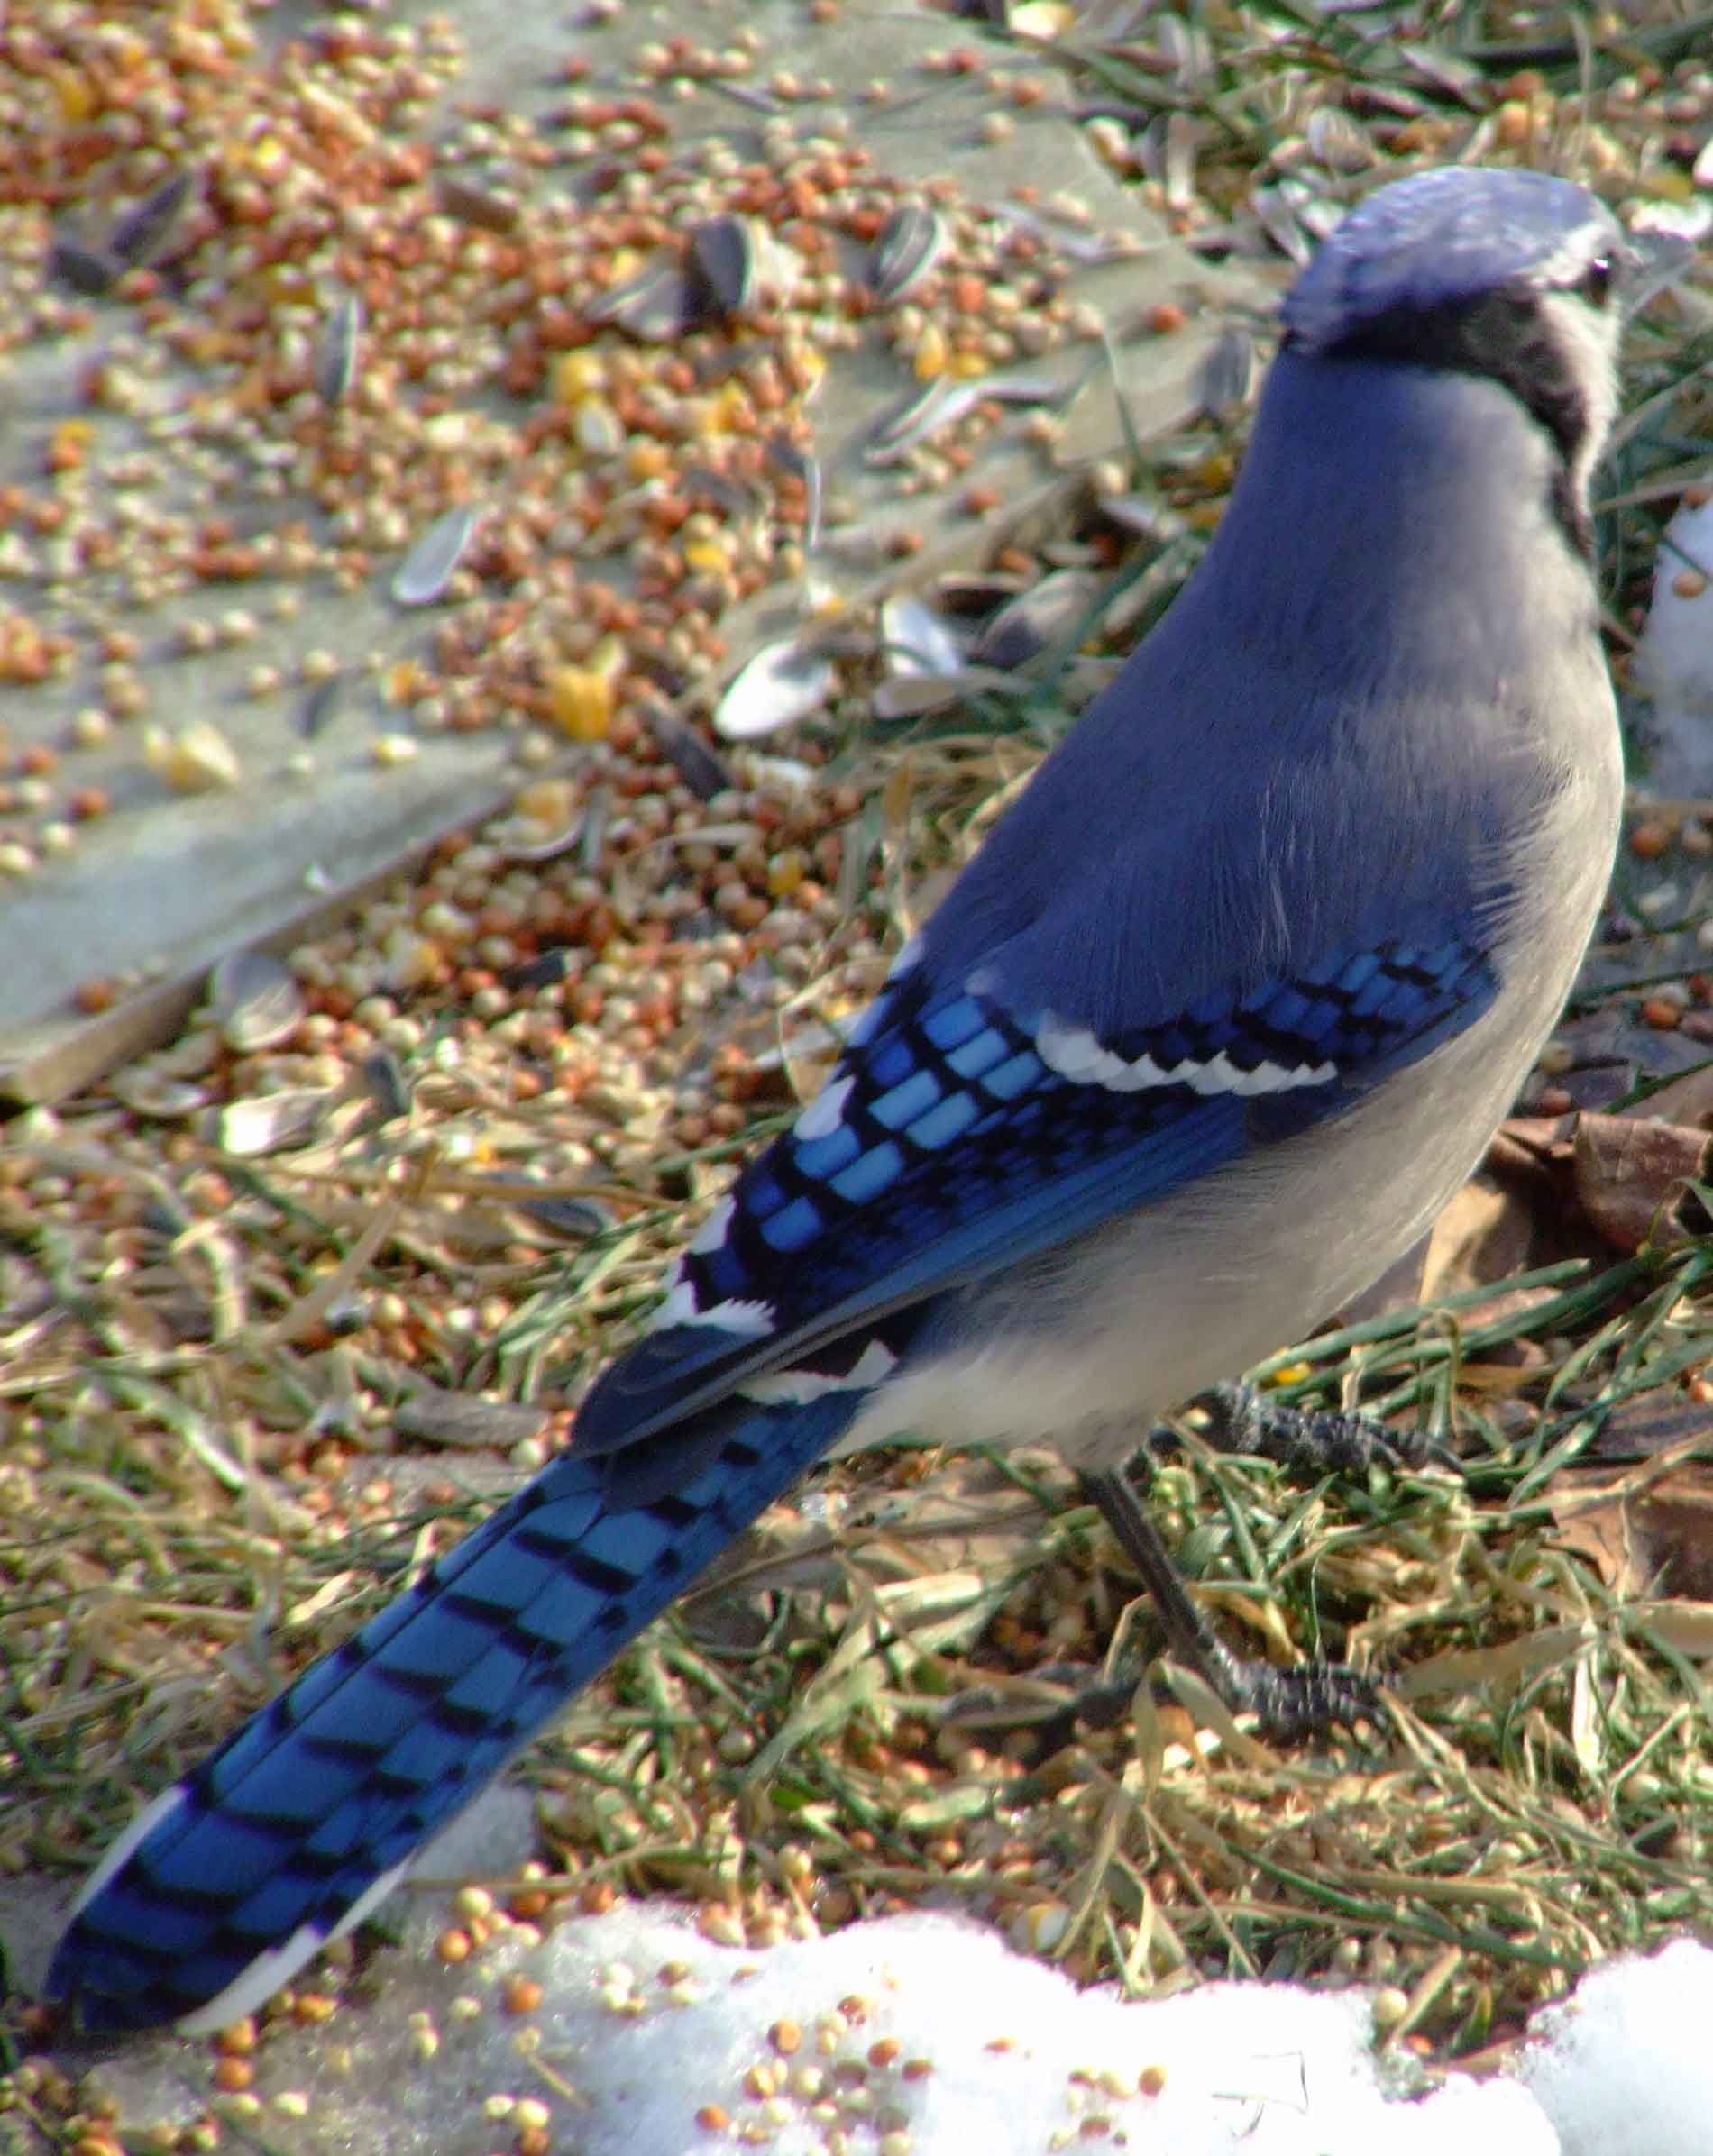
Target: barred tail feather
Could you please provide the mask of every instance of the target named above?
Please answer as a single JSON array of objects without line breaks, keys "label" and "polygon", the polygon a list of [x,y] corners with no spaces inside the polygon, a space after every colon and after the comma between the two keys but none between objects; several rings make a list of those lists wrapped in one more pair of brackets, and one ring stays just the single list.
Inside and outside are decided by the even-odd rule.
[{"label": "barred tail feather", "polygon": [[90,2033],[131,2030],[173,2019],[188,2033],[223,2025],[258,2007],[321,1948],[371,1913],[435,1834],[591,1679],[846,1430],[863,1396],[851,1390],[786,1407],[730,1401],[689,1432],[699,1465],[680,1486],[640,1503],[625,1498],[622,1456],[557,1460],[347,1643],[325,1658],[141,1815],[93,1876],[59,1945],[47,1987]]}]

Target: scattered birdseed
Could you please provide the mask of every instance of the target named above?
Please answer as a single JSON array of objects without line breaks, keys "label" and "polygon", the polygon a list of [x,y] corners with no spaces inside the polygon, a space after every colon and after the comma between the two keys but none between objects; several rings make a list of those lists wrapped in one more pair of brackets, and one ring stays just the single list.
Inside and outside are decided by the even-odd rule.
[{"label": "scattered birdseed", "polygon": [[187,169],[172,175],[115,224],[107,242],[108,251],[121,264],[128,268],[145,266],[158,260],[167,250],[182,215],[197,189],[198,175]]},{"label": "scattered birdseed", "polygon": [[948,248],[949,235],[946,221],[935,206],[914,200],[901,203],[887,217],[875,239],[866,275],[870,288],[883,305],[896,305],[925,282]]},{"label": "scattered birdseed", "polygon": [[144,743],[145,762],[177,792],[190,793],[238,786],[243,774],[236,753],[223,733],[212,722],[197,721],[173,733],[151,728]]},{"label": "scattered birdseed", "polygon": [[481,522],[482,511],[465,506],[450,510],[432,525],[410,550],[394,575],[390,588],[394,602],[404,607],[427,606],[442,598]]},{"label": "scattered birdseed", "polygon": [[357,292],[347,290],[340,295],[328,315],[317,350],[313,371],[316,389],[324,403],[333,407],[344,402],[355,383],[359,361],[363,319],[362,303]]},{"label": "scattered birdseed", "polygon": [[77,291],[96,298],[105,296],[121,274],[124,265],[108,250],[91,246],[67,234],[60,234],[54,242],[50,261],[50,271]]},{"label": "scattered birdseed", "polygon": [[759,242],[756,225],[750,218],[727,213],[700,222],[688,235],[688,270],[698,312],[729,316],[745,313],[756,297],[758,277]]},{"label": "scattered birdseed", "polygon": [[224,958],[213,970],[208,982],[207,1007],[226,1042],[238,1054],[252,1054],[278,1046],[295,1032],[307,1009],[301,988],[288,968],[268,953],[241,950]]},{"label": "scattered birdseed", "polygon": [[765,645],[735,677],[719,701],[714,718],[715,730],[726,739],[740,741],[756,738],[803,719],[825,707],[838,683],[836,669],[829,659],[792,638]]}]

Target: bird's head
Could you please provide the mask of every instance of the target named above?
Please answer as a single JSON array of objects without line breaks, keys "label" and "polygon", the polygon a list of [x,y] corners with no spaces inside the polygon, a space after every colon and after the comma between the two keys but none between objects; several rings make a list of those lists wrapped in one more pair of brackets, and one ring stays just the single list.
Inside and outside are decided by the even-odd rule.
[{"label": "bird's head", "polygon": [[1660,283],[1661,250],[1651,242],[1632,240],[1597,197],[1571,181],[1536,172],[1444,167],[1379,188],[1336,227],[1284,303],[1283,348],[1313,358],[1369,358],[1488,378],[1507,389],[1553,439],[1562,462],[1562,509],[1580,541],[1587,546],[1589,481],[1617,412],[1617,351],[1625,319]]}]

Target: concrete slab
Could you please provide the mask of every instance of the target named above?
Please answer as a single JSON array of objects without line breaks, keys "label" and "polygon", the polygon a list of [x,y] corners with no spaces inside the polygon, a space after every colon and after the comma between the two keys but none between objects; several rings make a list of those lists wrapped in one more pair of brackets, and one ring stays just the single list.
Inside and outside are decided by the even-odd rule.
[{"label": "concrete slab", "polygon": [[[538,11],[488,0],[458,0],[447,12],[463,56],[416,9],[355,18],[290,4],[256,19],[266,35],[194,108],[184,69],[139,23],[139,70],[179,96],[183,115],[166,137],[74,171],[86,118],[65,114],[42,164],[56,230],[104,244],[115,212],[185,162],[198,175],[186,252],[93,297],[49,275],[50,219],[19,211],[0,308],[9,417],[0,453],[0,1096],[58,1098],[168,1034],[219,956],[242,944],[290,945],[327,909],[408,865],[439,834],[500,807],[526,774],[578,767],[589,753],[554,727],[543,677],[587,652],[592,604],[643,589],[660,563],[610,504],[628,473],[597,473],[594,512],[566,525],[555,510],[578,484],[554,409],[555,350],[528,352],[535,322],[574,313],[592,286],[508,312],[494,281],[571,250],[574,277],[599,279],[611,266],[577,237],[618,202],[646,211],[627,162],[651,150],[655,190],[724,143],[735,200],[744,174],[817,139],[866,151],[875,199],[936,195],[956,233],[979,236],[992,278],[1020,273],[1004,247],[1019,187],[1037,189],[1033,288],[1110,337],[1065,336],[1026,363],[1050,370],[1067,396],[1050,449],[1015,407],[979,426],[952,484],[935,452],[883,467],[867,455],[875,423],[921,387],[884,311],[820,343],[829,364],[813,397],[792,397],[778,416],[820,458],[840,531],[815,558],[820,588],[867,605],[902,580],[984,558],[1017,517],[1062,515],[1087,461],[1122,445],[1119,396],[1144,439],[1187,418],[1211,341],[1235,312],[1264,306],[1269,288],[1246,272],[1212,271],[1168,236],[1094,153],[1050,63],[989,44],[976,70],[948,72],[943,56],[975,29],[917,7],[809,9],[791,0]],[[723,590],[722,638],[675,654],[668,685],[694,709],[767,637],[802,616],[802,582],[758,573]],[[439,510],[463,498],[481,504],[500,537],[433,609],[402,610],[389,593],[399,560]],[[371,323],[352,402],[330,413],[309,387],[325,324],[353,264],[370,280]],[[460,312],[413,326],[408,262],[425,242],[455,248]],[[228,745],[230,781],[185,792],[169,776],[182,730],[211,726]],[[698,379],[744,364],[771,333],[747,324],[696,331]],[[657,64],[686,23],[719,65],[700,80]],[[788,300],[771,333],[814,343],[826,315]],[[826,202],[831,262],[855,276],[862,255]],[[708,445],[691,439],[637,495],[676,483]],[[1184,315],[1183,333],[1153,333],[1150,310],[1167,301]],[[621,116],[641,102],[655,117],[627,148]],[[48,127],[55,108],[25,85],[29,116]],[[765,477],[756,516],[778,523]],[[1129,253],[1089,260],[1102,235]],[[973,486],[999,506],[972,515]],[[590,349],[627,348],[610,328]]]}]

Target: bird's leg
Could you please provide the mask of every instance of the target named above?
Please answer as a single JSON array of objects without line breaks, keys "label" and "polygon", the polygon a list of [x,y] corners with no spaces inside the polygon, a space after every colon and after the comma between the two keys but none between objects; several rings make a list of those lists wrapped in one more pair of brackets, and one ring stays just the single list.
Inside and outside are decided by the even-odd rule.
[{"label": "bird's leg", "polygon": [[[1285,1670],[1235,1656],[1204,1618],[1131,1479],[1131,1473],[1151,1474],[1150,1446],[1169,1434],[1158,1430],[1125,1466],[1085,1472],[1082,1485],[1143,1580],[1159,1612],[1172,1653],[1195,1669],[1233,1712],[1253,1712],[1269,1734],[1283,1740],[1373,1716],[1379,1697],[1375,1682],[1346,1665],[1320,1661]],[[1272,1459],[1295,1476],[1364,1474],[1378,1462],[1394,1470],[1417,1468],[1430,1461],[1456,1467],[1456,1457],[1419,1432],[1397,1431],[1363,1414],[1300,1410],[1278,1403],[1252,1386],[1227,1384],[1214,1388],[1198,1402],[1208,1416],[1203,1439],[1222,1453],[1246,1453]],[[1133,1669],[1080,1691],[1073,1718],[1093,1727],[1113,1726],[1127,1712],[1140,1670]]]},{"label": "bird's leg", "polygon": [[[1319,1661],[1284,1670],[1238,1657],[1220,1640],[1202,1614],[1123,1466],[1084,1472],[1082,1485],[1142,1578],[1159,1609],[1172,1653],[1195,1669],[1233,1713],[1254,1712],[1267,1733],[1287,1741],[1339,1722],[1352,1726],[1377,1714],[1378,1690],[1374,1681],[1348,1665]],[[1077,1701],[1078,1718],[1095,1726],[1108,1726],[1123,1713],[1135,1687],[1131,1680],[1093,1687]]]}]

